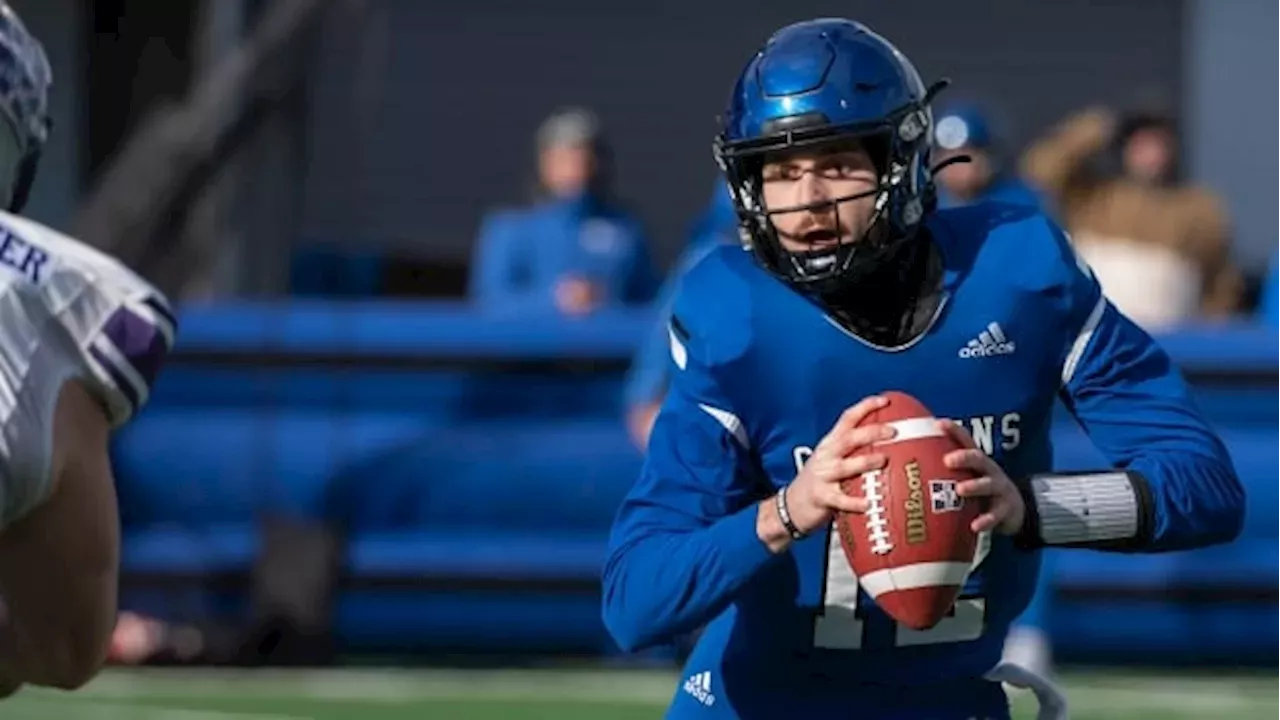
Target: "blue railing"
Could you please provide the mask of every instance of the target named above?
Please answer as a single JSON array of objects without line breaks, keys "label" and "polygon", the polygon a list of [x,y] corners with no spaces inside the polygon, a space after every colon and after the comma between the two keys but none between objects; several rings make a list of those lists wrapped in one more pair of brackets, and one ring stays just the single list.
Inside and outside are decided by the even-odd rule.
[{"label": "blue railing", "polygon": [[[607,528],[641,461],[622,427],[621,383],[628,361],[655,318],[648,312],[612,312],[575,321],[546,317],[480,315],[461,305],[299,302],[283,305],[244,302],[184,310],[179,344],[147,410],[117,440],[117,465],[126,531],[126,600],[172,609],[172,602],[140,590],[145,579],[222,575],[243,580],[257,548],[256,522],[262,515],[283,513],[341,524],[349,532],[348,583],[338,603],[338,629],[353,646],[487,646],[611,651],[594,596]],[[1197,396],[1223,435],[1250,490],[1250,516],[1243,538],[1231,546],[1158,558],[1075,553],[1061,563],[1061,603],[1052,624],[1065,652],[1095,660],[1125,657],[1238,662],[1275,656],[1277,551],[1277,336],[1273,330],[1242,324],[1196,326],[1158,338],[1196,386]],[[1061,464],[1088,464],[1092,448],[1068,422],[1058,428]],[[231,610],[206,596],[215,611]]]}]

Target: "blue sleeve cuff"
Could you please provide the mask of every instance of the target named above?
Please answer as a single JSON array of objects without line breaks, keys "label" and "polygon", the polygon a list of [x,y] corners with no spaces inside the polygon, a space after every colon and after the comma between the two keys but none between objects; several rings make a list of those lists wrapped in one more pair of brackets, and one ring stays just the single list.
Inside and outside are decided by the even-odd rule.
[{"label": "blue sleeve cuff", "polygon": [[732,585],[739,585],[754,576],[756,572],[775,556],[760,539],[757,532],[758,503],[753,503],[747,507],[722,519],[709,529],[711,537],[710,547],[718,548],[718,573],[732,577]]}]

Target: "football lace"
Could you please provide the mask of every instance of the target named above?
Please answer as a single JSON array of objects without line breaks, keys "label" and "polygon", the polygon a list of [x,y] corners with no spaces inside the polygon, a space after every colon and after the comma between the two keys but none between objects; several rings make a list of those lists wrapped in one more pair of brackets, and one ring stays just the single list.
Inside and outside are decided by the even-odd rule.
[{"label": "football lace", "polygon": [[871,544],[870,548],[872,552],[878,555],[888,554],[894,548],[887,528],[888,523],[883,502],[884,497],[880,492],[879,476],[881,471],[873,471],[863,474],[863,484],[864,496],[868,504],[865,514],[869,540]]}]

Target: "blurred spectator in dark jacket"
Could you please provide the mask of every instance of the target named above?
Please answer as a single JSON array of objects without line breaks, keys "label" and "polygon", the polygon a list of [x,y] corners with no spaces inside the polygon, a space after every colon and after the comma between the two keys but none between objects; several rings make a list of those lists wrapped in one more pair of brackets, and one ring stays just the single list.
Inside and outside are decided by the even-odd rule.
[{"label": "blurred spectator in dark jacket", "polygon": [[526,208],[493,212],[484,219],[472,266],[471,295],[485,309],[533,311],[553,308],[567,315],[584,315],[605,306],[648,302],[652,297],[656,284],[648,246],[637,219],[618,206],[610,193],[609,149],[595,115],[581,108],[557,112],[544,121],[537,134],[537,198]]},{"label": "blurred spectator in dark jacket", "polygon": [[722,244],[739,242],[736,215],[725,184],[721,181],[716,184],[709,207],[693,223],[686,248],[664,285],[655,304],[659,310],[657,321],[633,359],[625,386],[628,429],[637,447],[643,450],[666,391],[671,360],[668,327],[670,308],[683,275],[713,249]]},{"label": "blurred spectator in dark jacket", "polygon": [[1006,167],[1006,149],[998,137],[987,115],[976,105],[966,104],[953,106],[939,114],[935,126],[935,142],[938,153],[935,160],[939,162],[961,155],[970,157],[969,162],[957,162],[939,171],[936,177],[939,185],[939,205],[944,208],[990,201],[1037,207],[1041,201],[1036,192]]},{"label": "blurred spectator in dark jacket", "polygon": [[1024,177],[1040,186],[1053,199],[1080,255],[1090,266],[1114,306],[1151,331],[1199,316],[1222,316],[1238,309],[1242,291],[1241,276],[1230,260],[1229,221],[1219,199],[1207,189],[1182,183],[1178,177],[1178,139],[1173,119],[1157,113],[1141,113],[1122,118],[1105,109],[1091,109],[1069,119],[1025,152],[1022,164]]}]

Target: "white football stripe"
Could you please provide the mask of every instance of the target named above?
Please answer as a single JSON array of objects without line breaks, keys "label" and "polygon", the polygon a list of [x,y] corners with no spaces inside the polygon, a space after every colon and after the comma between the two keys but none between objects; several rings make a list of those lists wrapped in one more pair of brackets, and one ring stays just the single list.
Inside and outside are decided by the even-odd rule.
[{"label": "white football stripe", "polygon": [[1061,375],[1062,387],[1065,387],[1071,382],[1077,367],[1083,356],[1107,306],[1107,298],[1103,296],[1098,300],[1073,343],[1065,360]]},{"label": "white football stripe", "polygon": [[937,419],[933,417],[917,417],[886,423],[897,432],[892,439],[875,443],[879,445],[889,445],[901,442],[907,442],[932,437],[943,437],[945,433],[937,424]]},{"label": "white football stripe", "polygon": [[729,432],[738,444],[746,449],[750,449],[750,440],[745,427],[739,417],[731,412],[705,404],[699,404],[699,407],[716,420],[725,430]]},{"label": "white football stripe", "polygon": [[860,576],[859,580],[864,590],[873,598],[885,593],[897,590],[907,590],[930,587],[963,585],[970,571],[971,564],[963,562],[924,562],[893,568],[882,569]]}]

